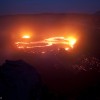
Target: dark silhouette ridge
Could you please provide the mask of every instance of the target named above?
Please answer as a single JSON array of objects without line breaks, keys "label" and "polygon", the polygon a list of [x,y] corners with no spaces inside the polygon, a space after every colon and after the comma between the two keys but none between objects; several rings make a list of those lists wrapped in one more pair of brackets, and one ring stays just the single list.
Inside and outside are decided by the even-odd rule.
[{"label": "dark silhouette ridge", "polygon": [[17,61],[9,61],[7,60],[0,68],[0,96],[1,96],[3,100],[35,100],[39,99],[40,95],[41,87],[41,81],[40,77],[38,73],[35,69],[35,68],[25,62],[21,60]]}]

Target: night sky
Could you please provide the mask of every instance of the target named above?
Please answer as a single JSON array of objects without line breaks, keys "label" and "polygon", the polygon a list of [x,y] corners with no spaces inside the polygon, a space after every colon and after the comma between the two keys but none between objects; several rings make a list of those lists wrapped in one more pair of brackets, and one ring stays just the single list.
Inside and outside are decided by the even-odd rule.
[{"label": "night sky", "polygon": [[100,0],[0,0],[0,15],[13,14],[21,14],[36,13],[68,13],[66,12],[74,13],[78,12],[79,14],[79,12],[86,13],[93,13],[100,10]]}]

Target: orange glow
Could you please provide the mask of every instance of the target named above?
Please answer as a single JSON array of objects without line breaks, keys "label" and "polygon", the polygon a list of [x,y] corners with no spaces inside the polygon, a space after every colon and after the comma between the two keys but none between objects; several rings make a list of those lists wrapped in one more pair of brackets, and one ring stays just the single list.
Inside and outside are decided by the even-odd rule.
[{"label": "orange glow", "polygon": [[19,49],[24,49],[24,46],[18,46]]},{"label": "orange glow", "polygon": [[66,51],[70,50],[68,49],[70,48],[65,48]]},{"label": "orange glow", "polygon": [[25,35],[21,37],[27,39],[31,38],[31,36],[29,35]]},{"label": "orange glow", "polygon": [[[63,48],[67,51],[74,48],[75,43],[76,45],[77,39],[74,37],[67,37],[69,38],[63,37],[50,37],[52,38],[47,38],[42,41],[36,41],[32,42],[34,41],[28,42],[29,41],[25,42],[17,42],[15,43],[17,47],[17,48],[21,49],[25,48],[23,49],[27,48],[25,49],[31,49],[34,48],[32,49],[37,48],[41,48],[39,49],[47,47],[53,47],[51,48],[56,49]],[[29,39],[32,37],[29,35],[25,35],[21,38]],[[44,53],[43,51],[42,53]]]},{"label": "orange glow", "polygon": [[68,38],[69,44],[72,48],[73,48],[76,43],[77,39],[76,41],[76,38],[70,37]]},{"label": "orange glow", "polygon": [[[44,40],[48,43],[48,45],[52,46],[50,45],[57,44],[64,44],[68,45],[72,48],[73,48],[77,40],[75,39],[77,38],[71,37],[66,38],[64,37],[54,37],[50,38]],[[68,48],[67,47],[67,49],[68,49]]]}]

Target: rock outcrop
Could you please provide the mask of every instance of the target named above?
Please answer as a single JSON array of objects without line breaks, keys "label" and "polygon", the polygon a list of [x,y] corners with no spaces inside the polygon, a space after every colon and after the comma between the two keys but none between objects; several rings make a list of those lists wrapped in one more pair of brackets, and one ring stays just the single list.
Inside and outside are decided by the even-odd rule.
[{"label": "rock outcrop", "polygon": [[39,99],[41,90],[41,80],[39,75],[35,68],[25,62],[21,60],[17,61],[6,61],[0,68],[0,98],[1,96],[3,100],[35,100]]}]

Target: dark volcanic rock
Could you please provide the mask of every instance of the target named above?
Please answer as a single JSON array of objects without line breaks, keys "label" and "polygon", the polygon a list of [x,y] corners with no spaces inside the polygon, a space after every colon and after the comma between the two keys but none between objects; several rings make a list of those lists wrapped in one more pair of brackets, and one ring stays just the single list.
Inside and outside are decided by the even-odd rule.
[{"label": "dark volcanic rock", "polygon": [[21,60],[17,61],[6,61],[0,68],[0,98],[1,96],[3,100],[38,100],[36,99],[40,97],[41,83],[40,77],[36,70],[30,65]]}]

